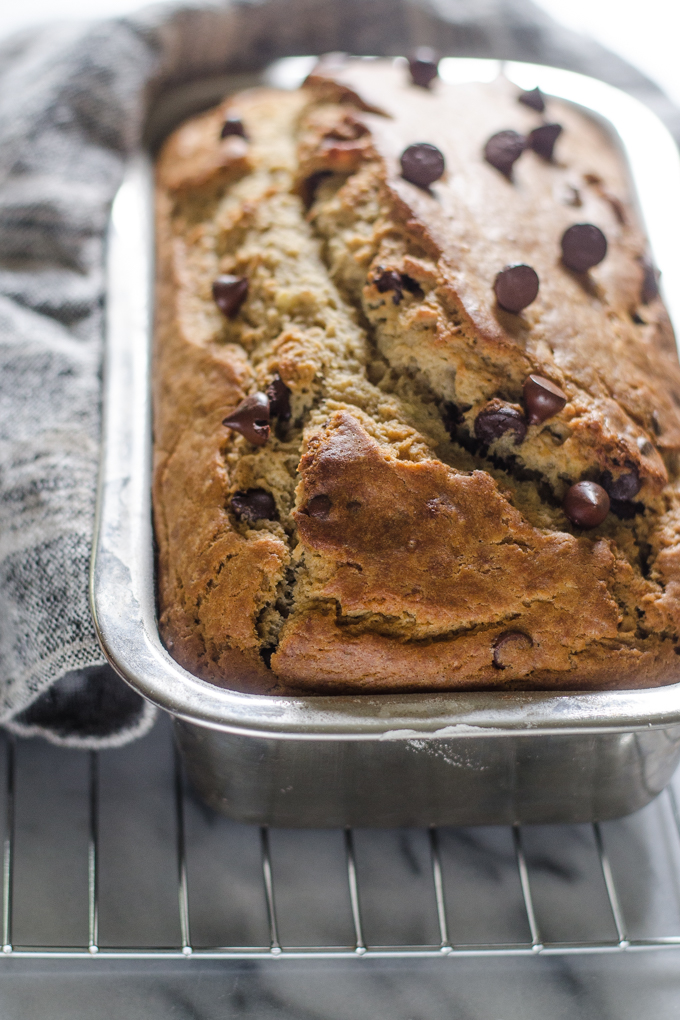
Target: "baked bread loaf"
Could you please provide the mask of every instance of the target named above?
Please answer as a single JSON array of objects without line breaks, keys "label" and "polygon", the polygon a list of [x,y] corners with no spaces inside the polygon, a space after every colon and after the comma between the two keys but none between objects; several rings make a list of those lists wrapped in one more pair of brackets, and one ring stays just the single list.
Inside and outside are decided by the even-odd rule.
[{"label": "baked bread loaf", "polygon": [[574,107],[534,92],[520,95],[510,82],[451,85],[422,72],[423,58],[412,63],[365,59],[320,65],[297,92],[253,89],[182,125],[164,145],[157,167],[158,274],[154,404],[155,446],[154,506],[161,633],[173,657],[199,677],[241,691],[332,693],[475,689],[609,689],[657,686],[678,680],[680,619],[680,370],[671,325],[658,292],[621,155],[602,126]]}]

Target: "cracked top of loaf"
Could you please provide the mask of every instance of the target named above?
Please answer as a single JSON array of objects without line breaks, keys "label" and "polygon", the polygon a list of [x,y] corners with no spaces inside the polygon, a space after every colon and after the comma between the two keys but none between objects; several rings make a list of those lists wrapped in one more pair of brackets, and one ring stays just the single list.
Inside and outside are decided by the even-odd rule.
[{"label": "cracked top of loaf", "polygon": [[[680,621],[680,502],[678,494],[680,372],[673,333],[657,288],[623,159],[607,130],[580,110],[548,97],[545,115],[518,101],[518,89],[502,78],[490,84],[413,84],[404,61],[351,60],[335,66],[320,64],[299,91],[249,90],[181,126],[165,143],[157,167],[158,280],[154,394],[155,459],[154,500],[161,633],[174,658],[199,677],[240,691],[331,693],[469,689],[602,689],[656,686],[677,681]],[[606,256],[584,273],[566,267],[560,239],[576,223],[606,238]],[[538,276],[538,295],[517,313],[502,307],[497,274],[520,263]],[[446,168],[428,187],[410,180],[404,150],[435,145]],[[488,163],[488,139],[509,130],[520,154],[509,170]],[[562,126],[551,159],[530,147],[532,132],[547,122]],[[530,375],[556,394],[548,415],[536,415],[527,386]],[[582,510],[595,492],[596,509]]]}]

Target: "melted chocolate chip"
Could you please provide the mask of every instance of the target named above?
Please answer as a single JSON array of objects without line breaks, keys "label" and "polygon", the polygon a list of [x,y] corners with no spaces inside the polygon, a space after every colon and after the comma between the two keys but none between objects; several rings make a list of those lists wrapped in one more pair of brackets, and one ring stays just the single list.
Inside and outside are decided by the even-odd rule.
[{"label": "melted chocolate chip", "polygon": [[459,405],[453,402],[445,402],[442,408],[442,418],[444,426],[451,437],[455,439],[457,432],[457,427],[463,424],[465,420],[464,415],[466,411],[470,410],[471,406],[470,404]]},{"label": "melted chocolate chip", "polygon": [[233,318],[237,315],[240,308],[247,296],[249,287],[247,278],[226,274],[216,278],[212,286],[212,292],[215,302],[222,313],[229,318]]},{"label": "melted chocolate chip", "polygon": [[525,405],[528,415],[528,425],[534,425],[539,424],[552,417],[564,408],[568,398],[566,394],[555,384],[549,380],[532,373],[525,381],[523,391]]},{"label": "melted chocolate chip", "polygon": [[303,181],[300,186],[300,193],[306,208],[309,209],[314,202],[319,184],[324,179],[332,176],[332,170],[320,170],[312,174]]},{"label": "melted chocolate chip", "polygon": [[413,84],[425,88],[429,88],[432,81],[438,76],[438,64],[439,60],[438,55],[435,50],[429,47],[423,46],[416,49],[409,57],[409,67],[411,78]]},{"label": "melted chocolate chip", "polygon": [[543,113],[545,109],[545,101],[542,93],[538,87],[531,90],[523,91],[518,97],[518,101],[540,113]]},{"label": "melted chocolate chip", "polygon": [[602,473],[601,483],[611,500],[624,501],[630,501],[637,495],[641,487],[641,481],[637,470],[634,465],[626,462],[630,469],[622,474],[615,480],[609,470]]},{"label": "melted chocolate chip", "polygon": [[266,444],[270,434],[270,404],[268,396],[260,391],[245,398],[231,414],[223,420],[223,425],[241,434],[254,445],[259,446]]},{"label": "melted chocolate chip", "polygon": [[610,510],[618,519],[627,520],[633,519],[638,514],[644,512],[645,508],[644,504],[634,501],[625,501],[610,499]]},{"label": "melted chocolate chip", "polygon": [[290,400],[291,392],[278,374],[276,374],[266,390],[266,395],[269,401],[269,410],[270,416],[278,418],[280,422],[288,421],[291,416]]},{"label": "melted chocolate chip", "polygon": [[378,275],[373,278],[373,282],[380,293],[385,293],[389,291],[394,291],[393,298],[393,304],[398,305],[403,297],[402,288],[402,279],[401,274],[394,270],[386,270],[379,266],[376,271]]},{"label": "melted chocolate chip", "polygon": [[526,436],[526,423],[520,411],[510,405],[504,404],[497,398],[488,403],[475,419],[474,426],[475,437],[482,443],[488,446],[509,431],[514,432],[514,445],[520,445]]},{"label": "melted chocolate chip", "polygon": [[424,293],[421,287],[416,280],[406,274],[400,274],[402,287],[410,293],[423,298]]},{"label": "melted chocolate chip", "polygon": [[493,652],[493,665],[499,669],[503,669],[510,665],[513,651],[522,651],[529,650],[533,645],[533,641],[531,637],[523,632],[515,631],[508,631],[501,634],[497,639],[494,645]]},{"label": "melted chocolate chip", "polygon": [[610,498],[602,486],[594,482],[582,481],[571,486],[568,490],[562,505],[566,515],[574,524],[581,528],[588,529],[596,527],[604,521],[610,509]]},{"label": "melted chocolate chip", "polygon": [[648,256],[642,256],[640,260],[643,270],[643,280],[641,288],[640,299],[643,304],[648,304],[654,300],[658,295],[659,291],[658,282],[660,274]]},{"label": "melted chocolate chip", "polygon": [[504,130],[495,134],[488,139],[484,149],[484,156],[487,161],[507,177],[510,178],[514,164],[524,151],[526,144],[526,137],[513,130]]},{"label": "melted chocolate chip", "polygon": [[404,179],[426,190],[432,184],[441,178],[445,169],[445,160],[443,154],[436,146],[426,142],[413,143],[405,149],[401,157],[401,168]]},{"label": "melted chocolate chip", "polygon": [[243,123],[240,117],[234,115],[230,115],[225,120],[221,132],[220,137],[225,138],[229,136],[239,136],[247,139],[247,137]]},{"label": "melted chocolate chip", "polygon": [[231,500],[231,508],[237,518],[252,523],[259,519],[275,520],[277,516],[275,500],[271,494],[260,487],[243,491],[236,491]]},{"label": "melted chocolate chip", "polygon": [[306,512],[310,517],[323,520],[327,519],[332,508],[332,501],[326,494],[319,494],[311,499],[308,503],[306,508]]},{"label": "melted chocolate chip", "polygon": [[496,275],[493,288],[499,305],[506,310],[517,314],[534,301],[538,293],[539,287],[539,279],[535,270],[530,266],[523,264],[508,265]]},{"label": "melted chocolate chip", "polygon": [[574,224],[565,231],[561,239],[562,259],[564,265],[576,272],[583,273],[598,264],[605,258],[607,251],[607,241],[605,236],[599,228],[592,224],[584,223],[582,224]]},{"label": "melted chocolate chip", "polygon": [[553,124],[544,124],[530,132],[527,139],[527,146],[547,161],[552,161],[554,148],[556,142],[563,129],[560,124],[555,123]]}]

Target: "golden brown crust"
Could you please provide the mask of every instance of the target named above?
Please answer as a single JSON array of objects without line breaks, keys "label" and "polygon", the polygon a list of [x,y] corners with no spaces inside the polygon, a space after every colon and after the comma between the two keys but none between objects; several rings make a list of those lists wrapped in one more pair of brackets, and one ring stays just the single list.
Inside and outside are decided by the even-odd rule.
[{"label": "golden brown crust", "polygon": [[[164,147],[158,166],[158,263],[154,498],[161,631],[174,657],[200,677],[241,690],[322,692],[475,689],[611,689],[674,683],[680,614],[680,513],[675,452],[680,446],[680,374],[670,324],[660,299],[641,304],[645,240],[637,224],[623,161],[600,127],[572,108],[552,100],[549,114],[565,126],[553,165],[527,152],[510,182],[482,159],[484,140],[500,128],[528,131],[541,121],[518,103],[511,85],[410,87],[401,68],[385,62],[351,62],[331,80],[317,72],[299,93],[248,92],[180,128]],[[522,410],[522,384],[531,371],[552,379],[569,396],[565,408],[541,425],[530,425],[520,446],[509,432],[484,448],[475,437],[474,419],[490,401]],[[590,532],[573,527],[559,506],[568,486],[583,478],[615,481],[633,472],[641,479],[640,492]],[[267,446],[256,448],[220,423],[247,394],[266,388],[277,373],[290,391],[292,419],[276,423]],[[609,242],[608,258],[585,277],[570,273],[559,262],[559,240],[565,227],[584,220],[601,226]],[[518,317],[498,308],[491,288],[497,271],[517,260],[533,265],[540,277],[539,298]],[[398,156],[413,141],[434,141],[445,154],[448,174],[427,193],[399,177]],[[249,278],[248,298],[236,318],[225,320],[211,299],[211,280],[224,271]],[[245,521],[232,508],[233,493],[263,487],[276,501],[276,520]],[[249,140],[218,138],[226,109],[244,119]],[[407,281],[398,296],[375,285],[385,269]]]}]

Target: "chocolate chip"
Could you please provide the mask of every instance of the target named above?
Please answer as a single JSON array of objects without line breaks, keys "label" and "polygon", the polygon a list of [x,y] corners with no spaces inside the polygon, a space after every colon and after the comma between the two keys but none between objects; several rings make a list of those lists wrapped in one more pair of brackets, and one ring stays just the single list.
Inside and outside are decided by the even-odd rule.
[{"label": "chocolate chip", "polygon": [[485,407],[477,416],[474,423],[474,432],[477,439],[485,445],[489,445],[509,431],[514,432],[514,445],[520,445],[526,436],[526,424],[520,411],[510,405],[505,404],[497,399],[493,399]]},{"label": "chocolate chip", "polygon": [[503,669],[511,665],[512,651],[525,651],[533,647],[533,639],[528,635],[519,631],[508,631],[501,634],[497,639],[494,645],[493,652],[493,665],[499,669]]},{"label": "chocolate chip", "polygon": [[654,452],[654,446],[645,436],[639,436],[636,441],[641,454],[643,456],[650,457]]},{"label": "chocolate chip", "polygon": [[602,473],[601,483],[611,500],[624,501],[630,501],[637,495],[641,487],[641,483],[638,472],[634,465],[630,464],[630,470],[621,474],[618,478],[614,480],[611,471],[606,471]]},{"label": "chocolate chip", "polygon": [[649,257],[645,255],[639,259],[643,269],[643,279],[640,297],[641,302],[646,305],[653,301],[658,296],[659,290],[658,285],[659,273]]},{"label": "chocolate chip", "polygon": [[215,302],[224,315],[230,318],[235,318],[248,293],[249,285],[247,278],[226,274],[216,278],[212,286],[212,292]]},{"label": "chocolate chip", "polygon": [[230,115],[225,120],[221,132],[220,137],[225,138],[229,136],[239,136],[247,139],[247,137],[243,123],[240,117],[234,115]]},{"label": "chocolate chip", "polygon": [[585,223],[581,224],[574,224],[565,231],[561,239],[562,255],[562,260],[565,266],[577,272],[584,272],[598,264],[605,258],[607,251],[607,241],[605,236],[599,228],[592,224]]},{"label": "chocolate chip", "polygon": [[595,528],[604,521],[610,509],[610,499],[604,488],[595,482],[587,481],[582,481],[571,486],[567,492],[562,505],[566,515],[574,524],[585,529]]},{"label": "chocolate chip", "polygon": [[493,166],[510,179],[514,164],[524,151],[526,144],[526,137],[513,130],[503,130],[490,137],[484,148],[484,156],[487,162]]},{"label": "chocolate chip", "polygon": [[435,50],[429,47],[423,46],[416,49],[409,57],[409,68],[413,84],[425,88],[429,88],[431,83],[438,76],[438,64],[439,60],[438,55]]},{"label": "chocolate chip", "polygon": [[332,501],[326,494],[321,494],[312,498],[308,503],[306,508],[306,512],[310,517],[323,520],[328,517],[332,508]]},{"label": "chocolate chip", "polygon": [[444,426],[451,437],[457,439],[457,428],[465,422],[465,412],[469,411],[472,405],[468,404],[457,404],[453,402],[445,402],[442,407],[442,419]]},{"label": "chocolate chip", "polygon": [[254,445],[259,446],[266,444],[270,434],[270,404],[268,396],[260,391],[250,396],[246,397],[230,415],[224,419],[222,424],[241,434]]},{"label": "chocolate chip", "polygon": [[535,270],[530,266],[523,264],[508,265],[497,274],[493,288],[499,305],[506,310],[517,314],[534,301],[538,293],[539,287],[539,279]]},{"label": "chocolate chip", "polygon": [[553,124],[544,124],[530,132],[527,139],[527,146],[547,161],[552,161],[554,148],[556,142],[563,129],[560,124],[555,123]]},{"label": "chocolate chip", "polygon": [[610,511],[620,519],[625,520],[633,519],[638,513],[644,513],[645,507],[642,503],[634,501],[625,501],[610,499]]},{"label": "chocolate chip", "polygon": [[401,168],[404,179],[422,188],[426,189],[443,175],[445,168],[445,160],[443,154],[435,145],[425,142],[411,144],[405,149],[401,157]]},{"label": "chocolate chip", "polygon": [[377,275],[373,277],[373,282],[377,290],[381,293],[385,293],[389,291],[394,291],[393,298],[393,304],[398,305],[403,297],[402,288],[402,281],[401,274],[394,270],[386,270],[382,267],[377,267],[376,271]]},{"label": "chocolate chip", "polygon": [[525,381],[523,391],[525,406],[528,413],[528,425],[534,425],[539,424],[552,417],[564,408],[567,401],[567,395],[556,384],[541,376],[532,374]]},{"label": "chocolate chip", "polygon": [[292,393],[277,373],[267,388],[266,395],[269,401],[269,410],[270,416],[278,418],[280,422],[288,421],[291,416],[290,397]]},{"label": "chocolate chip", "polygon": [[236,491],[231,500],[231,508],[237,518],[252,523],[259,519],[275,520],[277,516],[275,500],[271,494],[262,488],[254,488],[243,491]]},{"label": "chocolate chip", "polygon": [[300,193],[306,208],[309,209],[314,202],[316,196],[316,192],[322,180],[333,175],[331,170],[321,170],[315,172],[307,177],[299,186]]},{"label": "chocolate chip", "polygon": [[400,274],[402,287],[410,293],[420,297],[424,297],[424,293],[421,287],[416,280],[406,274],[402,273]]},{"label": "chocolate chip", "polygon": [[542,93],[538,87],[531,90],[523,91],[518,97],[518,101],[540,113],[543,113],[545,109],[545,101]]}]

